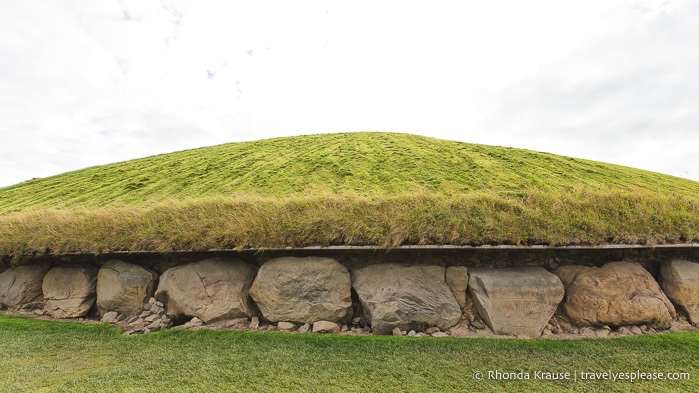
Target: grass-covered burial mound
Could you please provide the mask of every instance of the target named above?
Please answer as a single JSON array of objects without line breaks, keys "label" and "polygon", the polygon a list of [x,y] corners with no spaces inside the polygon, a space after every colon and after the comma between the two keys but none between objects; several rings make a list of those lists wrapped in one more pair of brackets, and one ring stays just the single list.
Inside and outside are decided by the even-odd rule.
[{"label": "grass-covered burial mound", "polygon": [[699,186],[697,182],[621,166],[518,149],[456,142],[406,134],[384,133],[344,133],[279,138],[201,148],[80,170],[0,189],[0,254],[7,260],[35,254],[102,253],[113,251],[168,251],[345,245],[365,245],[387,248],[408,244],[451,245],[509,244],[514,245],[573,245],[686,243],[699,240]]}]

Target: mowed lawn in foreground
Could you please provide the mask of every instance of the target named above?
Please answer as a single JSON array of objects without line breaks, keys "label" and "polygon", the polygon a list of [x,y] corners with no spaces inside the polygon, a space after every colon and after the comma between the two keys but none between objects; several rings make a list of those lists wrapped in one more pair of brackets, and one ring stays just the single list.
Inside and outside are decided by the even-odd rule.
[{"label": "mowed lawn in foreground", "polygon": [[[422,392],[431,391],[539,391],[670,392],[699,390],[699,333],[683,333],[609,339],[560,341],[546,340],[421,338],[214,331],[168,331],[139,336],[122,336],[119,330],[109,326],[42,321],[0,315],[0,341],[3,353],[0,357],[0,390],[4,392],[226,392],[342,391]],[[537,381],[535,372],[639,372],[685,373],[682,380],[626,381],[596,380]],[[489,380],[488,371],[502,372],[522,372],[531,376],[530,380]]]}]

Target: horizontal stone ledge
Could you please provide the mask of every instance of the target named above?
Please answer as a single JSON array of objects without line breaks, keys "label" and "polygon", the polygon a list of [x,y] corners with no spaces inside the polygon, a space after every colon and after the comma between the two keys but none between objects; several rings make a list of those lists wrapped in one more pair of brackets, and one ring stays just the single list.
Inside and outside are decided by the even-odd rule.
[{"label": "horizontal stone ledge", "polygon": [[639,262],[656,275],[660,262],[673,259],[699,260],[699,243],[640,245],[559,246],[519,246],[507,245],[493,246],[443,245],[404,245],[389,249],[372,246],[325,246],[243,249],[184,250],[167,252],[149,251],[113,251],[94,254],[71,253],[61,254],[45,254],[22,257],[18,262],[0,258],[0,272],[12,265],[22,265],[36,263],[48,263],[54,265],[68,263],[89,263],[99,265],[110,259],[119,259],[149,268],[161,273],[168,268],[202,259],[214,257],[237,258],[259,267],[266,261],[281,257],[323,257],[334,258],[347,268],[362,268],[371,264],[391,263],[426,265],[480,267],[539,266],[552,270],[559,266],[570,264],[598,266],[611,261],[627,260]]},{"label": "horizontal stone ledge", "polygon": [[580,245],[562,246],[532,245],[482,245],[478,246],[464,245],[404,245],[390,248],[371,246],[320,246],[298,247],[284,247],[276,248],[270,247],[264,248],[237,250],[217,249],[208,251],[293,251],[316,250],[347,251],[365,250],[372,251],[385,251],[387,252],[405,250],[515,250],[593,250],[598,249],[602,250],[623,249],[679,249],[683,248],[694,249],[699,248],[699,243],[684,243],[680,244],[642,245],[611,244],[591,246]]},{"label": "horizontal stone ledge", "polygon": [[414,251],[452,251],[471,250],[475,251],[490,250],[524,251],[535,250],[543,250],[560,251],[571,250],[652,250],[675,249],[699,249],[699,243],[682,243],[676,244],[642,245],[638,244],[609,244],[589,246],[585,245],[558,246],[536,245],[482,245],[478,246],[466,245],[405,245],[388,248],[375,246],[357,246],[353,245],[339,246],[278,247],[269,247],[238,249],[181,250],[163,252],[155,251],[112,251],[96,254],[71,253],[45,254],[58,257],[67,257],[85,255],[127,255],[150,254],[185,254],[208,253],[251,253],[284,252],[325,251],[351,252],[360,251],[383,251],[387,252]]}]

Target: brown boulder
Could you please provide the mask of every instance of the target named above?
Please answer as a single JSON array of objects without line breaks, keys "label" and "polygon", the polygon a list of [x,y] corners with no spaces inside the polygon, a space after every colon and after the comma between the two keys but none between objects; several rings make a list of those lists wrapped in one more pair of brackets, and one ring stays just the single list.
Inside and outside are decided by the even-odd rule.
[{"label": "brown boulder", "polygon": [[422,330],[433,325],[445,330],[457,324],[461,317],[461,309],[445,280],[445,268],[438,266],[406,266],[391,263],[372,265],[352,271],[352,285],[356,292],[361,303],[367,319],[375,334],[391,334],[394,329],[405,330]]},{"label": "brown boulder", "polygon": [[307,257],[303,258],[289,257],[283,257],[268,261],[260,268],[256,278],[250,289],[250,294],[265,318],[271,322],[290,321],[302,324],[312,324],[318,321],[342,322],[351,318],[352,307],[350,275],[346,268],[333,259],[318,257]]},{"label": "brown boulder", "polygon": [[489,326],[494,333],[520,336],[525,337],[539,337],[559,305],[565,293],[563,285],[557,276],[540,267],[525,266],[508,268],[478,268],[470,269],[469,291],[480,316]]},{"label": "brown boulder", "polygon": [[641,325],[645,324],[657,327],[668,327],[671,323],[675,316],[675,309],[650,273],[637,263],[629,262],[611,262],[600,268],[595,268],[579,273],[575,279],[566,289],[566,298],[563,309],[573,322],[582,326],[605,326]]},{"label": "brown boulder", "polygon": [[153,271],[144,267],[115,260],[109,260],[99,269],[96,287],[97,297],[96,301],[99,313],[102,317],[107,312],[114,311],[127,316],[139,314],[143,311],[143,304],[147,302],[149,298],[153,296],[154,284],[157,274]]},{"label": "brown boulder", "polygon": [[45,310],[52,316],[58,318],[75,318],[85,316],[91,309],[95,303],[96,295],[96,282],[98,269],[93,266],[59,266],[51,269],[44,278],[42,287],[45,300]]},{"label": "brown boulder", "polygon": [[589,266],[573,265],[565,265],[557,268],[554,272],[560,279],[564,286],[566,288],[575,281],[575,279],[579,274],[593,269],[594,268]]},{"label": "brown boulder", "polygon": [[210,258],[194,263],[175,267],[167,270],[161,275],[159,285],[154,297],[165,304],[167,316],[174,320],[197,317],[207,323],[225,319],[248,317],[255,315],[255,309],[249,297],[248,291],[255,277],[256,267],[235,259]]},{"label": "brown boulder", "polygon": [[9,308],[14,308],[26,304],[39,302],[43,301],[43,296],[42,287],[43,279],[48,269],[45,265],[24,265],[9,268],[0,274],[0,309],[3,305]]},{"label": "brown boulder", "polygon": [[463,308],[466,306],[466,293],[469,279],[467,267],[461,266],[451,266],[446,268],[445,273],[445,280],[460,307]]},{"label": "brown boulder", "polygon": [[661,268],[661,285],[666,295],[677,305],[687,312],[690,322],[694,324],[699,324],[699,263],[675,259],[664,264]]}]

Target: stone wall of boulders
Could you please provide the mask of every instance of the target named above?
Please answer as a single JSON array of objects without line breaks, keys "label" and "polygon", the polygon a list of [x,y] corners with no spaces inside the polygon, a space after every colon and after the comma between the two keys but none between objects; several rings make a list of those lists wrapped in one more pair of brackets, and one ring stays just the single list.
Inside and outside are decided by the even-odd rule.
[{"label": "stone wall of boulders", "polygon": [[115,259],[94,263],[55,264],[39,263],[11,267],[0,273],[0,308],[60,318],[93,318],[120,326],[126,334],[146,333],[169,328],[219,328],[334,333],[452,336],[467,336],[485,333],[529,338],[570,334],[593,336],[655,332],[699,325],[699,262],[682,259],[666,260],[649,269],[647,264],[626,260],[594,264],[568,264],[560,266],[448,266],[391,262],[349,267],[333,258],[318,256],[296,257],[284,256],[267,260],[260,266],[232,257],[211,257],[163,268],[160,272],[144,266]]}]

